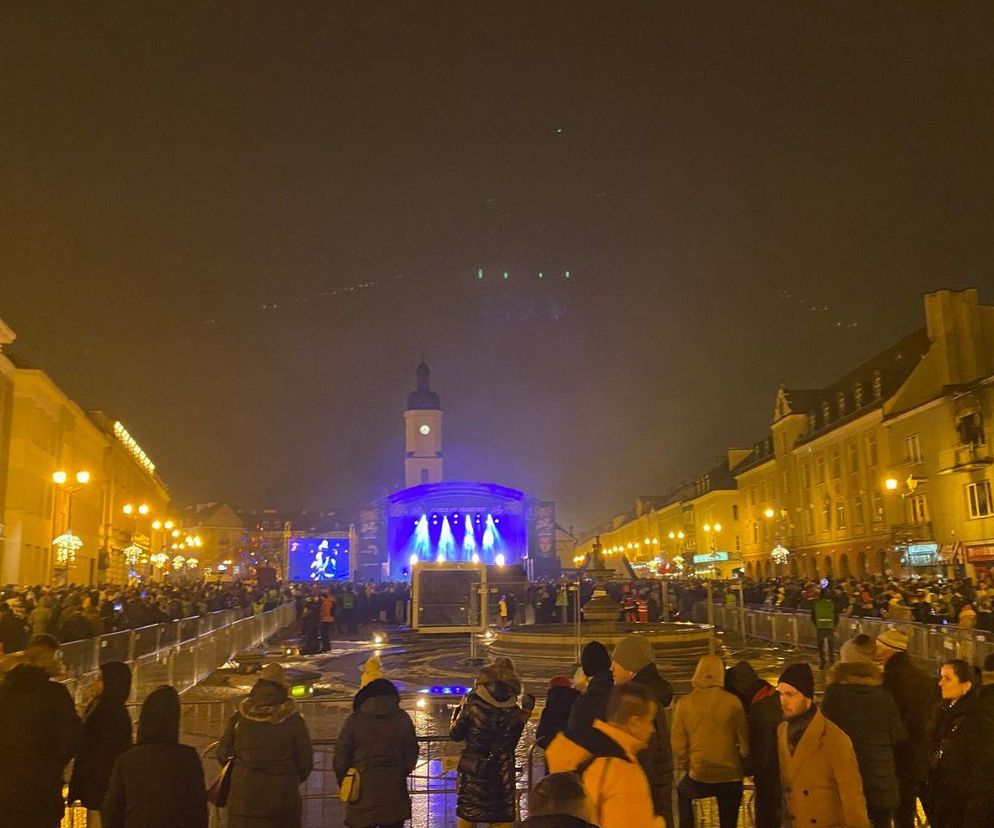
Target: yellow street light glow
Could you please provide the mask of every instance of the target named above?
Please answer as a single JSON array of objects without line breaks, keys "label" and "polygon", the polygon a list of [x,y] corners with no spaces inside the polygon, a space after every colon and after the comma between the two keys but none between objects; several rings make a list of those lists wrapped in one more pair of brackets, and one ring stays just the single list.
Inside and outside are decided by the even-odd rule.
[{"label": "yellow street light glow", "polygon": [[128,503],[123,506],[122,510],[125,515],[131,515],[135,509],[132,504]]},{"label": "yellow street light glow", "polygon": [[711,525],[707,523],[705,523],[702,528],[705,533],[709,533],[711,530]]},{"label": "yellow street light glow", "polygon": [[174,529],[171,533],[171,537],[177,538],[179,537],[181,533],[178,529]]},{"label": "yellow street light glow", "polygon": [[172,529],[174,525],[174,523],[172,520],[168,520],[163,524],[166,529]]},{"label": "yellow street light glow", "polygon": [[659,543],[659,541],[658,537],[656,537],[652,539],[652,543],[656,545],[660,544]]},{"label": "yellow street light glow", "polygon": [[81,471],[77,471],[76,475],[76,480],[78,484],[83,485],[89,483],[90,479],[90,472],[83,470]]},{"label": "yellow street light glow", "polygon": [[138,506],[138,513],[144,516],[148,514],[150,510],[149,504],[142,504]]},{"label": "yellow street light glow", "polygon": [[676,536],[674,532],[672,531],[670,531],[668,537],[672,540],[676,538]]},{"label": "yellow street light glow", "polygon": [[897,489],[899,484],[896,478],[887,478],[885,482],[885,486],[887,489],[892,491]]},{"label": "yellow street light glow", "polygon": [[764,513],[766,518],[773,518],[775,513],[773,509],[771,507],[767,507]]},{"label": "yellow street light glow", "polygon": [[52,478],[55,483],[59,485],[62,485],[66,483],[68,476],[65,471],[60,470],[53,473]]},{"label": "yellow street light glow", "polygon": [[644,544],[647,545],[651,544],[650,543],[650,540],[647,536],[644,540]]},{"label": "yellow street light glow", "polygon": [[685,538],[685,534],[683,531],[679,531],[681,532],[678,532],[677,536],[679,539],[683,539]]},{"label": "yellow street light glow", "polygon": [[713,527],[714,532],[719,533],[722,531],[722,527],[720,523],[716,523]]},{"label": "yellow street light glow", "polygon": [[152,524],[152,528],[155,530],[159,530],[162,529],[163,523],[159,520],[155,520]]}]

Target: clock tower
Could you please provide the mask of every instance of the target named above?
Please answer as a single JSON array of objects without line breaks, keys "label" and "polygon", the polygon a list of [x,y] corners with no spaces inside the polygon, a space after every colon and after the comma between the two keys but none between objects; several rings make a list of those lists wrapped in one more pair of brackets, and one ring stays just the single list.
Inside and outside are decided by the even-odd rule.
[{"label": "clock tower", "polygon": [[408,395],[407,404],[404,416],[405,424],[405,486],[410,487],[426,483],[437,483],[443,481],[442,428],[442,414],[439,395],[430,389],[428,366],[422,361],[417,368],[417,389]]}]

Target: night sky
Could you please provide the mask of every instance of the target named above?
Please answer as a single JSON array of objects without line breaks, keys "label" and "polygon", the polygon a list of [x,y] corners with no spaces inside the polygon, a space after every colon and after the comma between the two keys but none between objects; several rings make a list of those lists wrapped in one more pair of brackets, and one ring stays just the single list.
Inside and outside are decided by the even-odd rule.
[{"label": "night sky", "polygon": [[558,502],[560,523],[585,528],[706,469],[729,445],[750,445],[765,434],[779,381],[801,388],[829,382],[922,323],[923,291],[978,286],[984,301],[994,301],[994,32],[989,3],[362,2],[284,3],[5,3],[0,10],[0,315],[20,336],[12,351],[43,368],[86,408],[103,408],[121,420],[156,462],[179,502],[214,500],[286,508],[354,507],[403,481],[402,411],[423,354],[444,408],[448,479],[494,480]]}]

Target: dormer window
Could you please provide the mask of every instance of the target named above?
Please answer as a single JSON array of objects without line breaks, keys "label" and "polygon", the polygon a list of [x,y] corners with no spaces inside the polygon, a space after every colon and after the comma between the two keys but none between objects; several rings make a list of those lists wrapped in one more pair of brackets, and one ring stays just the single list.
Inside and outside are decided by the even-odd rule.
[{"label": "dormer window", "polygon": [[808,414],[808,429],[809,433],[814,432],[817,427],[816,418],[816,414]]},{"label": "dormer window", "polygon": [[880,371],[875,371],[873,379],[873,392],[875,400],[881,400],[883,393],[882,376]]},{"label": "dormer window", "polygon": [[857,383],[854,387],[853,391],[855,408],[858,409],[862,407],[863,403],[863,387],[861,383]]},{"label": "dormer window", "polygon": [[821,404],[821,411],[823,423],[827,425],[830,421],[831,415],[831,407],[827,401]]},{"label": "dormer window", "polygon": [[847,403],[845,394],[842,392],[838,392],[836,401],[838,413],[840,417],[845,416],[847,409]]}]

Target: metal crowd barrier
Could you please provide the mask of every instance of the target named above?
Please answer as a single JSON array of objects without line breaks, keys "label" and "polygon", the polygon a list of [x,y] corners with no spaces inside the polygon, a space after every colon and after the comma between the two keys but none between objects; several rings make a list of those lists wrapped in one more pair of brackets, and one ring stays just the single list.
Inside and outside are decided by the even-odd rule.
[{"label": "metal crowd barrier", "polygon": [[65,644],[59,652],[63,668],[63,681],[78,704],[85,699],[102,663],[110,661],[125,661],[132,669],[132,702],[140,702],[152,690],[164,684],[172,685],[181,693],[197,684],[238,653],[262,642],[295,621],[295,605],[288,602],[268,612],[243,617],[243,610],[229,610],[111,634]]},{"label": "metal crowd barrier", "polygon": [[[979,664],[988,655],[994,652],[994,643],[983,630],[969,629],[947,625],[936,625],[897,621],[870,617],[842,616],[836,629],[836,639],[839,644],[861,633],[875,636],[889,629],[898,628],[908,636],[908,653],[914,659],[931,668],[953,658],[961,658],[972,664]],[[777,645],[817,649],[815,628],[809,613],[762,610],[716,603],[712,606],[714,622],[717,627],[750,638],[766,641]],[[693,606],[693,620],[698,623],[707,623],[707,603],[699,602]]]}]

